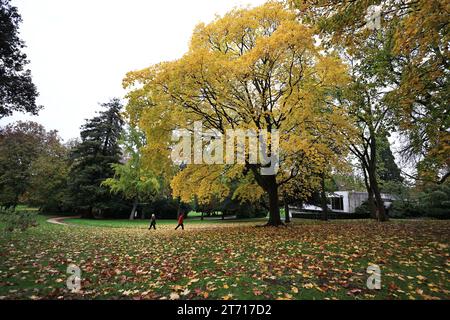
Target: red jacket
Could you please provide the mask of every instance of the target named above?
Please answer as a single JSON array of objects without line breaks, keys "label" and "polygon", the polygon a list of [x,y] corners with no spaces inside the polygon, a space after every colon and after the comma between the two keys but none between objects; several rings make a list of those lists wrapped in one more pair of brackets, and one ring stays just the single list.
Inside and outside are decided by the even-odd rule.
[{"label": "red jacket", "polygon": [[182,224],[184,219],[184,215],[182,214],[181,214],[178,219],[178,224]]}]

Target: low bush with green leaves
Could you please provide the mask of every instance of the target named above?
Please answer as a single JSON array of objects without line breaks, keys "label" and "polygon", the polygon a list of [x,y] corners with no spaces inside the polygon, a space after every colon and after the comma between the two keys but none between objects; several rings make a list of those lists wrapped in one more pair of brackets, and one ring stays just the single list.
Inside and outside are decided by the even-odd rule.
[{"label": "low bush with green leaves", "polygon": [[37,220],[37,214],[35,211],[25,210],[17,211],[9,209],[7,210],[0,210],[0,219],[1,223],[4,227],[5,231],[12,232],[16,230],[24,231],[31,227],[34,227],[38,225]]}]

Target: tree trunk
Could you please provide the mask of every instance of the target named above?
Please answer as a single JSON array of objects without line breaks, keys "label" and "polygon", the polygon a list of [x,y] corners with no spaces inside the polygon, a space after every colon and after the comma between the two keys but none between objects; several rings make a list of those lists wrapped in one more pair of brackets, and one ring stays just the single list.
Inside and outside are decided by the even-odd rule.
[{"label": "tree trunk", "polygon": [[328,220],[328,210],[327,199],[325,189],[325,176],[326,175],[322,174],[321,179],[321,197],[322,215],[322,220]]},{"label": "tree trunk", "polygon": [[375,173],[369,175],[370,180],[371,188],[375,197],[376,206],[377,220],[382,222],[384,221],[388,221],[388,218],[386,214],[384,206],[384,202],[383,202],[376,177],[376,172],[373,172]]},{"label": "tree trunk", "polygon": [[138,199],[136,198],[133,203],[133,207],[130,215],[129,220],[134,220],[135,215],[137,208],[138,203]]},{"label": "tree trunk", "polygon": [[267,224],[269,226],[279,226],[284,224],[281,219],[279,207],[278,190],[278,185],[276,179],[276,175],[262,175],[260,174],[258,166],[251,165],[250,168],[254,175],[256,181],[261,188],[268,194],[269,200],[269,220]]},{"label": "tree trunk", "polygon": [[283,195],[284,212],[285,214],[285,223],[287,223],[291,222],[290,216],[289,205],[288,197],[287,192],[284,192]]},{"label": "tree trunk", "polygon": [[276,182],[276,177],[273,175],[269,176],[266,176],[267,182],[267,191],[269,198],[269,218],[268,225],[273,226],[279,226],[283,224],[281,220],[280,212],[279,207],[278,190],[278,186]]},{"label": "tree trunk", "polygon": [[201,215],[201,219],[203,222],[204,218],[204,214],[202,210]]},{"label": "tree trunk", "polygon": [[368,205],[370,212],[370,217],[377,220],[375,203],[372,189],[371,189],[368,177],[368,169],[366,165],[366,162],[362,161],[362,169],[364,176],[364,181],[368,195]]},{"label": "tree trunk", "polygon": [[368,192],[368,204],[370,212],[371,218],[376,219],[377,219],[377,212],[376,208],[375,201],[372,189],[371,189],[369,185],[367,192]]},{"label": "tree trunk", "polygon": [[290,217],[289,204],[285,196],[284,201],[284,205],[285,217],[285,221],[286,223],[290,223],[291,222]]},{"label": "tree trunk", "polygon": [[377,221],[387,221],[388,219],[385,212],[384,203],[382,200],[381,195],[378,184],[376,168],[377,164],[377,147],[375,130],[369,125],[370,137],[370,159],[368,167],[368,172],[370,187],[374,194],[376,203],[377,211],[376,209],[377,215]]}]

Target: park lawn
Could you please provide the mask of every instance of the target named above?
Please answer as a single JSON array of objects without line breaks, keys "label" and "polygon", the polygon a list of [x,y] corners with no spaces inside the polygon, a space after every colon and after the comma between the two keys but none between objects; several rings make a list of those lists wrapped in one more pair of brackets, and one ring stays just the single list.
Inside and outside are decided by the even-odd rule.
[{"label": "park lawn", "polygon": [[[157,231],[146,231],[147,221],[128,222],[122,221],[114,228],[91,224],[65,226],[49,224],[40,215],[39,226],[26,231],[0,234],[0,295],[2,299],[187,299],[450,299],[450,264],[449,257],[450,221],[393,221],[381,224],[373,221],[334,221],[326,222],[297,220],[285,228],[254,227],[261,221],[240,222],[218,221],[198,223],[186,220],[186,230],[173,231],[175,222],[161,223]],[[82,269],[82,292],[70,293],[66,288],[66,268],[71,262]],[[381,267],[382,290],[368,290],[366,268],[371,262]]]},{"label": "park lawn", "polygon": [[[118,228],[132,228],[147,229],[151,220],[147,219],[126,220],[124,219],[101,219],[95,220],[91,219],[71,218],[63,220],[67,223],[83,226],[95,227]],[[257,222],[264,223],[267,219],[256,219],[228,220],[222,221],[219,216],[214,218],[205,218],[204,220],[188,218],[184,220],[184,226],[202,224],[200,225],[221,224],[225,223],[230,224],[240,223],[238,224],[247,223],[253,223]],[[168,220],[170,219],[157,219],[157,229],[159,225],[176,227],[177,223],[176,219]]]}]

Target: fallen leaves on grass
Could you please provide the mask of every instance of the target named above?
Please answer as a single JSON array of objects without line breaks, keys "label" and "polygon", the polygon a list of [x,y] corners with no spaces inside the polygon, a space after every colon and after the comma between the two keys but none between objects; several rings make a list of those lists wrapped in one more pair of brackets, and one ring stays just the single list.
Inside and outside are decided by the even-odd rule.
[{"label": "fallen leaves on grass", "polygon": [[[22,234],[0,235],[0,299],[77,299],[96,298],[129,299],[287,299],[369,299],[378,298],[401,299],[449,299],[449,285],[450,263],[449,257],[450,221],[420,221],[379,223],[368,221],[306,224],[295,224],[286,228],[256,228],[237,224],[224,226],[218,225],[189,230],[181,233],[165,229],[150,233],[138,228],[124,228],[40,226]],[[80,267],[83,291],[74,294],[66,288],[67,266],[72,263]],[[382,275],[382,290],[369,290],[366,286],[367,275],[366,270],[369,264],[379,264]]]}]

